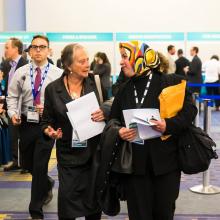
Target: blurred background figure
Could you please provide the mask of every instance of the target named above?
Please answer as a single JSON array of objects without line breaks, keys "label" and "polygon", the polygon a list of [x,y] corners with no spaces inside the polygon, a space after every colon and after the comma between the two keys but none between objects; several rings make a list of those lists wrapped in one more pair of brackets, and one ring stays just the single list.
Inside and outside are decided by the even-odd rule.
[{"label": "blurred background figure", "polygon": [[[23,47],[23,43],[17,38],[11,37],[5,44],[5,52],[4,50],[5,56],[5,63],[1,64],[4,66],[3,68],[5,83],[5,94],[6,96],[8,92],[8,88],[11,82],[14,77],[16,70],[23,66],[27,63],[27,60],[22,57]],[[11,145],[12,157],[13,163],[9,166],[5,167],[4,170],[5,172],[10,171],[12,171],[20,169],[19,158],[20,158],[19,151],[19,134],[18,127],[15,127],[11,122],[11,120],[9,120],[9,130],[11,141]],[[23,170],[20,172],[24,173],[27,171]]]},{"label": "blurred background figure", "polygon": [[[190,65],[184,68],[184,71],[187,75],[188,82],[193,83],[202,83],[202,64],[201,60],[198,56],[199,48],[195,46],[190,49],[190,55],[193,57],[191,63],[190,61]],[[191,92],[194,93],[198,93],[200,94],[201,87],[190,87]]]},{"label": "blurred background figure", "polygon": [[108,93],[108,98],[110,98],[112,96],[111,91],[111,65],[106,54],[102,52],[99,52],[95,54],[95,56],[94,60],[91,65],[92,66],[93,74],[98,74],[100,77],[101,82],[104,88]]},{"label": "blurred background figure", "polygon": [[173,58],[174,54],[175,56],[176,50],[174,45],[169,45],[167,48],[168,53],[167,56],[169,63],[168,74],[173,73],[177,72],[176,71],[176,65],[174,60]]},{"label": "blurred background figure", "polygon": [[[220,69],[220,65],[219,58],[217,55],[213,55],[210,59],[203,64],[202,69],[204,71],[205,75],[205,83],[209,84],[211,85],[215,83],[219,83]],[[209,95],[219,95],[219,88],[217,87],[206,87],[207,93]],[[216,111],[219,111],[220,104],[220,100],[215,100],[215,103]]]},{"label": "blurred background figure", "polygon": [[160,62],[159,71],[163,73],[168,73],[169,65],[169,60],[168,59],[163,53],[159,52],[158,51],[158,55]]},{"label": "blurred background figure", "polygon": [[178,58],[175,62],[176,66],[176,71],[175,73],[179,75],[181,75],[185,77],[185,75],[184,68],[188,66],[189,66],[190,62],[189,61],[186,57],[183,56],[183,51],[182,49],[178,49],[177,54]]},{"label": "blurred background figure", "polygon": [[4,167],[8,165],[8,163],[12,160],[12,156],[11,152],[9,135],[8,128],[7,120],[6,115],[6,111],[5,92],[5,85],[4,80],[3,73],[0,69],[0,166],[3,165]]}]

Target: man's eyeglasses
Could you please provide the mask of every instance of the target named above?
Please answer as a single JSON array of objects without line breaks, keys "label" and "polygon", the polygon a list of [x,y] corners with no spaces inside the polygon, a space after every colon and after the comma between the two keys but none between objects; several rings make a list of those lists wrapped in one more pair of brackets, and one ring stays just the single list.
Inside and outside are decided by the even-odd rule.
[{"label": "man's eyeglasses", "polygon": [[34,45],[29,46],[34,50],[36,50],[36,52],[39,48],[40,51],[45,49],[49,47],[45,45],[38,45],[40,46]]}]

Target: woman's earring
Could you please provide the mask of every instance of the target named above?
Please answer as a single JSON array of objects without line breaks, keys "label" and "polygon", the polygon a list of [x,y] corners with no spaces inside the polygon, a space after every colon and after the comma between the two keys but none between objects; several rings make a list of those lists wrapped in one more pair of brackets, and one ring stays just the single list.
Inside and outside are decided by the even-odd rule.
[{"label": "woman's earring", "polygon": [[72,71],[70,71],[70,74],[72,74]]}]

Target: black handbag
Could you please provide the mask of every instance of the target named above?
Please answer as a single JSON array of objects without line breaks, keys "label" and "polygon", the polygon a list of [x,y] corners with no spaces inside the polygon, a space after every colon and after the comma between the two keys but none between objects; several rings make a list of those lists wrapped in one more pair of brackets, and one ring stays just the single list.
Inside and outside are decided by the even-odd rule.
[{"label": "black handbag", "polygon": [[118,147],[117,157],[116,157],[111,169],[113,171],[117,173],[131,174],[133,172],[132,159],[132,144],[130,142],[126,141],[121,141],[121,142]]},{"label": "black handbag", "polygon": [[197,173],[206,171],[209,167],[212,158],[217,160],[218,156],[216,152],[216,144],[209,136],[209,135],[200,128],[193,125],[192,125],[180,135],[178,141],[178,154],[179,164],[182,171],[186,174],[195,174]]}]

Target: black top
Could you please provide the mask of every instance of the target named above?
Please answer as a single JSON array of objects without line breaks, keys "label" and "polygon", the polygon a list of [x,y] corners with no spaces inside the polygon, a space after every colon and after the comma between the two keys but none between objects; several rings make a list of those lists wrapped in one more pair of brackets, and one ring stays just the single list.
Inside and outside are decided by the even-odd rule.
[{"label": "black top", "polygon": [[180,57],[175,61],[176,65],[176,72],[174,73],[181,75],[185,77],[185,73],[183,69],[187,66],[191,65],[190,64],[189,60],[186,58],[182,56],[183,57]]},{"label": "black top", "polygon": [[188,80],[189,82],[194,83],[202,83],[202,63],[200,59],[197,55],[195,55],[190,63],[189,70],[188,74],[187,72]]},{"label": "black top", "polygon": [[[48,85],[45,90],[45,97],[44,110],[41,123],[43,131],[50,124],[54,129],[61,128],[63,132],[63,136],[62,139],[57,140],[56,147],[57,145],[57,157],[58,163],[64,166],[78,166],[87,163],[93,154],[97,146],[99,139],[99,135],[89,139],[87,143],[87,148],[71,148],[72,130],[72,126],[66,114],[67,110],[66,105],[67,103],[72,101],[72,99],[68,93],[64,84],[63,76]],[[83,87],[84,95],[94,91],[99,102],[99,97],[97,89],[94,80],[94,76],[90,75],[84,81]],[[104,101],[106,98],[106,94],[103,90]],[[45,135],[45,138],[49,138],[49,137]]]},{"label": "black top", "polygon": [[[183,108],[175,117],[166,120],[166,134],[172,134],[172,136],[165,141],[162,141],[161,138],[157,138],[146,140],[144,146],[142,145],[132,144],[133,148],[133,163],[134,173],[139,175],[143,175],[150,170],[156,175],[164,174],[179,169],[178,165],[177,154],[177,137],[180,132],[185,128],[189,126],[194,119],[197,112],[196,107],[193,105],[190,94],[186,92]],[[114,100],[111,113],[111,118],[118,119],[124,125],[124,120],[122,110],[136,108],[136,105],[134,97],[134,84],[136,85],[138,98],[141,99],[144,90],[148,79],[142,76],[141,77],[129,79],[127,82],[122,85]],[[164,87],[165,83],[164,84],[165,80],[168,76],[168,83],[172,85],[177,84],[181,82],[181,78],[174,74],[165,75],[158,72],[153,72],[153,75],[147,96],[145,98],[142,108],[160,108],[160,105],[158,97]]]}]

